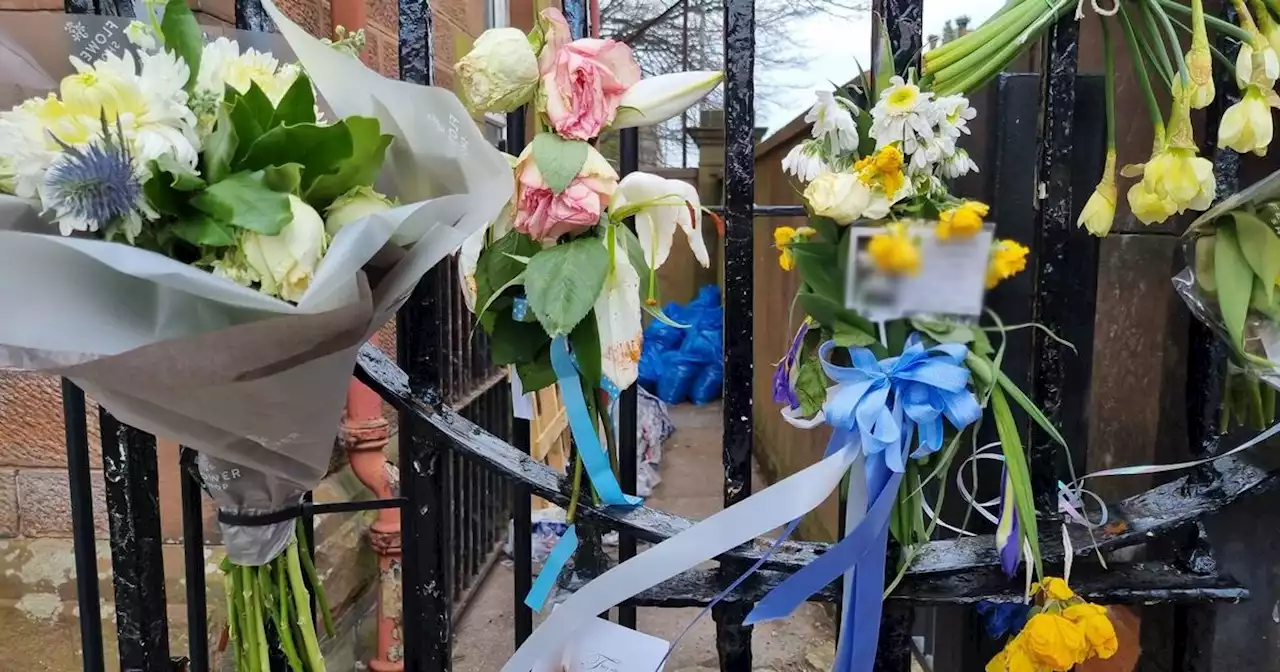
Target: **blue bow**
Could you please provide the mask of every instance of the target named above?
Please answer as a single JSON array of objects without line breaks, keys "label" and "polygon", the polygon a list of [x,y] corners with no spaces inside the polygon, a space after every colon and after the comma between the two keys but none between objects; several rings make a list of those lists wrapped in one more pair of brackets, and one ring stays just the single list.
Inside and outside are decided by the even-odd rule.
[{"label": "blue bow", "polygon": [[855,571],[835,668],[839,672],[869,672],[874,665],[879,627],[890,516],[902,478],[913,435],[919,435],[913,457],[922,457],[941,449],[945,417],[958,431],[981,418],[981,408],[969,388],[969,371],[963,365],[968,349],[960,344],[945,344],[926,349],[918,335],[911,335],[901,355],[880,360],[867,348],[850,348],[851,368],[832,364],[829,357],[836,344],[828,340],[818,352],[826,374],[840,385],[824,407],[826,421],[833,426],[832,449],[861,450],[866,457],[864,466],[868,495],[867,515],[840,542],[773,589],[746,618],[747,624],[786,616],[816,592],[845,573]]}]

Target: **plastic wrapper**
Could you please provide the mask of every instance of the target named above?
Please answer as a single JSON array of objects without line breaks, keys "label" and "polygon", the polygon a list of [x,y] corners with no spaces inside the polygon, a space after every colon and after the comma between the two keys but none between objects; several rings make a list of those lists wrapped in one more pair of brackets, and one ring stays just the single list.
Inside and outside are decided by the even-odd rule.
[{"label": "plastic wrapper", "polygon": [[[485,140],[458,99],[448,91],[386,79],[305,33],[267,2],[265,6],[281,31],[277,37],[239,33],[228,36],[272,53],[283,62],[295,55],[334,117],[361,115],[379,118],[383,132],[395,136],[377,186],[403,204],[346,226],[337,234],[304,296],[295,306],[159,254],[105,240],[61,237],[56,225],[40,219],[39,204],[0,195],[0,304],[6,308],[0,327],[0,367],[38,371],[71,379],[123,422],[198,449],[206,487],[222,511],[251,517],[291,509],[326,474],[358,349],[405,301],[422,275],[498,214],[514,190],[507,160]],[[127,19],[33,14],[7,17],[0,27],[0,102],[5,110],[29,97],[56,89],[61,78],[72,72],[68,54],[93,62],[107,51],[125,49]],[[259,565],[275,557],[292,538],[293,520],[262,526],[223,525],[228,555],[239,565]],[[209,38],[235,31],[206,28]]]},{"label": "plastic wrapper", "polygon": [[702,371],[696,376],[692,382],[690,390],[690,398],[696,405],[705,405],[721,397],[724,380],[724,370],[722,362],[716,362],[704,367]]}]

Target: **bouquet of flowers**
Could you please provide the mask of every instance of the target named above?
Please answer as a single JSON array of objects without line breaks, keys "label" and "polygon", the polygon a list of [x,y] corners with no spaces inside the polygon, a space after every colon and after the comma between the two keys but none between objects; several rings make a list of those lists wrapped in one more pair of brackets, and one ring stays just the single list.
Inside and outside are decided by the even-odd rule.
[{"label": "bouquet of flowers", "polygon": [[[324,669],[311,628],[300,625],[294,647],[291,624],[309,624],[309,601],[301,582],[311,560],[297,548],[294,521],[302,495],[325,476],[358,347],[394,314],[423,274],[496,216],[513,189],[505,160],[481,135],[456,97],[446,91],[381,78],[353,58],[359,35],[331,44],[313,38],[265,3],[299,62],[294,65],[222,37],[209,43],[184,1],[170,0],[152,23],[132,23],[124,32],[131,44],[70,59],[76,72],[57,80],[58,65],[31,60],[31,72],[16,71],[18,90],[53,89],[0,114],[0,280],[0,300],[9,312],[0,330],[0,365],[70,377],[120,420],[198,449],[204,485],[219,505],[228,557],[231,628],[241,669],[267,669],[266,631],[274,629],[293,669]],[[7,52],[29,53],[21,19],[0,30]],[[78,41],[84,26],[68,18],[67,33]]]}]

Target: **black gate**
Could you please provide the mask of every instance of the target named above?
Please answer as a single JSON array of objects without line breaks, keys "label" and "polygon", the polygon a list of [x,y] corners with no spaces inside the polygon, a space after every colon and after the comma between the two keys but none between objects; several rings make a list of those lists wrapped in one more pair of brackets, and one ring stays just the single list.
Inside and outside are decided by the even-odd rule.
[{"label": "black gate", "polygon": [[[403,542],[403,638],[406,669],[417,672],[450,670],[452,601],[483,561],[478,551],[497,534],[460,491],[509,492],[514,522],[516,645],[532,632],[532,614],[521,601],[531,584],[529,506],[531,493],[567,506],[569,489],[563,475],[528,458],[529,424],[511,418],[509,395],[486,363],[483,344],[472,346],[454,270],[444,263],[425,278],[398,318],[398,363],[366,345],[356,374],[400,412],[402,497],[386,501],[312,506],[311,514],[401,506]],[[1083,349],[1078,357],[1036,332],[1010,342],[1006,364],[1077,449],[1068,456],[1030,427],[1033,473],[1041,516],[1053,519],[1055,484],[1070,459],[1081,468],[1086,447],[1085,414],[1098,260],[1096,241],[1075,227],[1076,214],[1097,176],[1071,167],[1102,165],[1101,83],[1077,76],[1078,25],[1068,17],[1046,39],[1041,71],[1049,75],[1004,75],[989,92],[996,120],[991,149],[995,169],[989,186],[998,219],[1012,237],[1033,241],[1032,272],[1002,286],[992,298],[1010,321],[1043,323]],[[1213,602],[1246,598],[1247,590],[1216,572],[1199,519],[1275,482],[1274,473],[1230,457],[1110,507],[1115,524],[1094,536],[1103,552],[1144,544],[1158,535],[1173,535],[1167,559],[1112,565],[1108,572],[1077,568],[1076,591],[1093,602],[1174,604],[1174,628],[1162,642],[1168,664],[1154,669],[1209,670],[1214,632]],[[725,282],[724,499],[726,507],[751,495],[753,332],[752,251],[755,225],[773,216],[801,216],[802,207],[754,205],[753,73],[755,30],[753,0],[725,0]],[[153,438],[101,414],[121,665],[125,670],[179,670],[168,649]],[[989,536],[932,542],[923,550],[886,608],[877,670],[910,670],[914,607],[971,604],[983,599],[1010,599],[1022,589],[1005,580]],[[84,394],[63,383],[84,664],[90,672],[104,669],[94,546]],[[789,541],[771,556],[760,573],[731,594],[713,610],[721,670],[743,672],[751,670],[751,628],[741,624],[752,604],[783,578],[823,552],[824,544]],[[692,521],[655,509],[610,510],[582,503],[580,578],[604,570],[598,539],[608,528],[621,532],[621,558],[634,556],[637,542],[659,542],[689,527]],[[1190,443],[1210,455],[1218,446],[1217,416],[1225,356],[1210,333],[1196,329],[1188,368]],[[634,627],[636,606],[705,606],[740,570],[760,557],[763,547],[747,545],[723,555],[717,570],[693,570],[618,607],[618,621]],[[189,670],[208,671],[200,494],[193,476],[182,483],[190,633]],[[407,81],[431,83],[431,7],[421,0],[400,0],[400,76]],[[923,0],[875,0],[875,11],[884,17],[896,68],[902,72],[919,57]],[[929,633],[928,648],[963,669],[980,669],[983,661],[975,628],[954,627]],[[623,394],[620,451],[623,489],[636,491],[636,395]],[[1220,196],[1235,191],[1238,157],[1227,149],[1213,152]],[[66,0],[68,13],[131,14],[127,0]],[[236,1],[237,28],[269,31],[270,23],[257,0]],[[638,141],[634,129],[621,134],[621,173],[637,169]],[[525,136],[523,114],[508,117],[507,152],[519,153]],[[566,0],[566,12],[579,35],[586,34],[586,0]],[[1050,533],[1040,542],[1047,563],[1062,562],[1061,541]],[[453,404],[476,388],[483,391],[460,412]],[[839,591],[830,586],[813,599],[834,603]],[[1231,101],[1222,96],[1211,116],[1216,119]],[[1073,540],[1082,553],[1092,545],[1083,537]],[[1219,92],[1235,90],[1223,80]]]}]

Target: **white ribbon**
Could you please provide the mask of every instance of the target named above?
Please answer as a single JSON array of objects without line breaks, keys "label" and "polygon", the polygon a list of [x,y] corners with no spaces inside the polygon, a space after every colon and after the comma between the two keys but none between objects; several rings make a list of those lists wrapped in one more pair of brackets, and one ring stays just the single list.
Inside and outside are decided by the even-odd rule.
[{"label": "white ribbon", "polygon": [[[1106,11],[1100,7],[1097,0],[1089,0],[1094,12],[1103,17],[1109,17],[1114,16],[1118,13],[1120,0],[1113,0],[1113,7]],[[1074,18],[1078,21],[1083,19],[1085,15],[1084,6],[1086,0],[1078,0],[1077,6]]]},{"label": "white ribbon", "polygon": [[599,614],[637,594],[810,512],[826,499],[855,461],[861,451],[844,449],[745,500],[714,515],[597,577],[560,605],[502,667],[500,672],[526,672],[550,657],[557,656],[581,628]]}]

